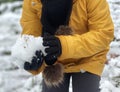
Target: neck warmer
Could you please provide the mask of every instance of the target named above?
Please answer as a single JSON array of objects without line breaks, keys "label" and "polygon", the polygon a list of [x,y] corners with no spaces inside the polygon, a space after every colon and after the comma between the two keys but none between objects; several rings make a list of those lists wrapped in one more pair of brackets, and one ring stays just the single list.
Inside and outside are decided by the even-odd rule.
[{"label": "neck warmer", "polygon": [[71,13],[73,0],[41,0],[42,6],[42,11],[41,20],[40,20],[42,24],[42,36],[47,35],[45,34],[55,35],[56,30],[57,30],[60,25],[67,25],[69,24],[69,20]]}]

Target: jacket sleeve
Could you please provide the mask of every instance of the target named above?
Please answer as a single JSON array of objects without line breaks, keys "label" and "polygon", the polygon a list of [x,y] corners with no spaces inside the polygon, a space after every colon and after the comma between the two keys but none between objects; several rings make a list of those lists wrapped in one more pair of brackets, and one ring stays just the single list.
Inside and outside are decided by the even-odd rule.
[{"label": "jacket sleeve", "polygon": [[[35,10],[32,6],[32,1],[30,0],[24,0],[23,5],[23,6],[22,10],[23,8],[21,20],[20,21],[22,28],[23,29],[21,34],[24,35],[31,35],[36,37],[41,35],[42,26],[41,25],[40,20],[37,14],[37,10]],[[42,71],[45,66],[45,64],[44,64],[37,70],[32,70],[27,72],[29,72],[33,74],[33,75],[37,75],[38,74]]]},{"label": "jacket sleeve", "polygon": [[33,5],[32,7],[32,3],[34,3],[30,0],[24,0],[23,5],[23,6],[22,10],[23,8],[22,15],[20,22],[23,30],[22,33],[23,34],[31,35],[36,36],[40,36],[41,34],[42,27],[40,21],[40,20],[37,14],[37,10],[33,8],[35,6]]},{"label": "jacket sleeve", "polygon": [[109,45],[112,40],[114,36],[114,28],[112,20],[110,15],[108,3],[107,4],[106,0],[93,0],[95,1],[90,0],[86,0],[87,2],[87,8],[88,24],[88,32],[85,33],[81,35],[77,34],[76,34],[72,36],[58,36],[61,42],[62,48],[62,54],[59,58],[60,61],[66,59],[70,59],[70,58],[74,59],[78,59],[92,56],[96,54],[109,48]]}]

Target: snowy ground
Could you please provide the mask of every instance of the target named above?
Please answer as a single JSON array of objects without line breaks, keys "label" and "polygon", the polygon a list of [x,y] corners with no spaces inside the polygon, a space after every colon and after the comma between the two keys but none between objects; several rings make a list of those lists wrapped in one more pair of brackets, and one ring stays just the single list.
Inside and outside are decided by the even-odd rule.
[{"label": "snowy ground", "polygon": [[[19,9],[21,3],[23,2],[16,2],[11,4],[9,3],[0,5],[0,92],[41,92],[41,75],[36,76],[34,77],[30,74],[23,70],[18,69],[16,66],[11,63],[11,56],[10,58],[11,51],[11,47],[15,42],[21,30],[21,28],[19,22],[21,11],[21,9]],[[104,70],[102,78],[100,84],[101,82],[100,88],[102,89],[101,92],[120,92],[120,34],[120,15],[119,17],[120,11],[120,0],[108,0],[110,5],[111,14],[115,25],[115,40],[111,43],[111,47],[110,51],[108,55],[108,59],[109,61]],[[71,92],[72,88],[70,85],[70,92]]]}]

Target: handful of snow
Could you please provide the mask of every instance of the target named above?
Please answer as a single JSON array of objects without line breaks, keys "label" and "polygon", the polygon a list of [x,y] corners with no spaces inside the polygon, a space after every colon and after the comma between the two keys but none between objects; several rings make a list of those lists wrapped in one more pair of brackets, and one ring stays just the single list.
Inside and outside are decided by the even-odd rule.
[{"label": "handful of snow", "polygon": [[41,37],[36,37],[29,35],[23,35],[21,36],[17,39],[17,40],[15,44],[12,48],[12,52],[11,50],[12,54],[12,57],[13,63],[17,65],[18,67],[23,69],[24,68],[24,64],[26,61],[31,63],[32,57],[36,54],[34,53],[38,50],[41,50],[42,51],[44,55],[46,55],[45,50],[44,52],[45,48],[42,44],[43,42],[43,38]]}]

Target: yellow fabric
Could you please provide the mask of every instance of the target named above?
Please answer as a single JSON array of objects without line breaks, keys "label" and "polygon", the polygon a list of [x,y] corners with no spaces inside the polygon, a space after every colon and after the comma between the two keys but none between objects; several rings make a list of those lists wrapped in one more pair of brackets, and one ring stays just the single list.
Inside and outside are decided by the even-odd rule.
[{"label": "yellow fabric", "polygon": [[[75,0],[73,4],[72,12],[70,18],[69,25],[73,30],[75,34],[72,36],[66,36],[62,35],[57,37],[60,39],[62,47],[62,55],[58,58],[58,62],[62,62],[60,63],[64,64],[65,70],[65,72],[80,72],[81,69],[90,72],[94,74],[101,75],[102,71],[104,67],[104,63],[106,62],[106,55],[109,49],[109,45],[112,40],[114,36],[114,28],[112,20],[110,16],[109,8],[108,4],[106,0]],[[40,22],[41,12],[42,6],[40,1],[38,0],[24,0],[22,17],[21,20],[21,24],[23,29],[22,34],[32,35],[37,36],[41,36],[42,26]],[[37,74],[42,71],[43,67],[42,69],[40,66],[40,71],[35,72],[35,73],[32,72],[30,73]],[[42,67],[45,65],[43,63],[43,65]]]}]

